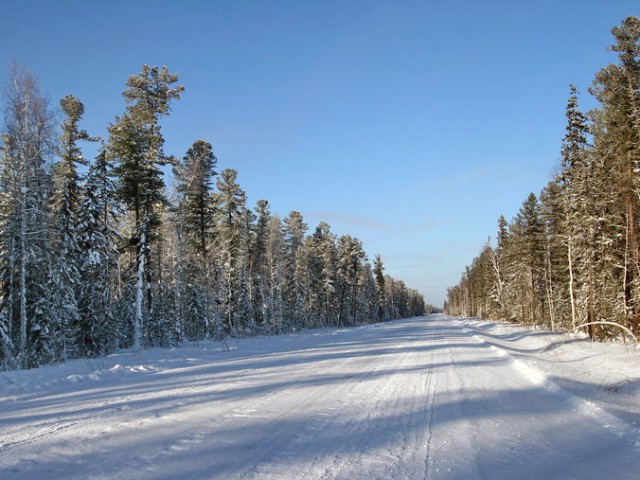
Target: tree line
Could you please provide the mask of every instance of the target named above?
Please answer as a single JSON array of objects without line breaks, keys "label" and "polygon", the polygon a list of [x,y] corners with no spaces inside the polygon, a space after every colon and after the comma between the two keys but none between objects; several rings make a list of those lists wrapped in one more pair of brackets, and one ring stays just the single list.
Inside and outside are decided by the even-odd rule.
[{"label": "tree line", "polygon": [[[127,107],[108,127],[108,139],[96,138],[80,127],[85,105],[71,94],[60,101],[61,123],[31,72],[15,64],[10,69],[3,96],[4,118],[0,148],[0,369],[27,368],[72,358],[109,354],[117,349],[175,345],[188,341],[260,334],[276,334],[303,328],[350,325],[421,315],[428,309],[421,294],[386,274],[380,255],[369,263],[361,241],[349,235],[337,236],[324,221],[311,231],[300,213],[293,210],[284,220],[272,214],[267,200],[261,200],[251,209],[233,168],[217,172],[217,160],[210,142],[197,139],[181,159],[165,153],[161,121],[184,92],[176,74],[163,67],[143,66],[139,74],[129,76],[123,96]],[[98,142],[98,153],[91,163],[81,151],[87,142]],[[165,168],[173,168],[174,186],[168,191],[163,172]]]},{"label": "tree line", "polygon": [[614,323],[640,334],[640,18],[630,16],[611,30],[616,42],[609,49],[617,54],[617,62],[598,71],[589,92],[598,102],[598,107],[584,114],[579,107],[577,89],[571,85],[566,110],[566,132],[563,139],[559,171],[538,196],[530,193],[512,222],[499,218],[496,247],[486,244],[464,273],[458,285],[449,289],[446,310],[451,314],[504,320],[568,331],[586,324],[591,337],[605,338],[620,335],[621,328],[604,322]]}]

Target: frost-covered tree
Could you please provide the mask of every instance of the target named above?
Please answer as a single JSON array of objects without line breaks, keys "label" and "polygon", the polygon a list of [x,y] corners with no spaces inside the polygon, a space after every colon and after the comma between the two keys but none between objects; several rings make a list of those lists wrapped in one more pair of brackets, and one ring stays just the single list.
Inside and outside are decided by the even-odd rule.
[{"label": "frost-covered tree", "polygon": [[640,220],[637,215],[640,204],[640,180],[638,180],[638,171],[640,167],[640,17],[627,17],[620,25],[611,29],[616,41],[610,49],[617,53],[619,62],[605,67],[597,73],[591,92],[600,103],[601,114],[597,124],[607,134],[596,136],[596,150],[604,161],[606,171],[610,180],[615,186],[615,193],[618,201],[609,207],[620,211],[624,219],[624,254],[622,258],[624,268],[622,285],[624,316],[634,330],[640,329]]},{"label": "frost-covered tree", "polygon": [[269,331],[275,333],[281,333],[287,326],[285,319],[285,306],[283,294],[285,286],[285,242],[282,221],[275,216],[271,216],[267,225],[266,232],[265,267],[265,275],[267,287],[265,318],[264,322]]},{"label": "frost-covered tree", "polygon": [[536,195],[531,193],[527,198],[510,226],[508,255],[510,256],[512,290],[515,294],[518,316],[521,322],[536,324],[537,320],[541,314],[541,306],[544,300],[544,296],[540,294],[543,290],[544,280],[544,251],[543,228],[540,212],[540,205]]},{"label": "frost-covered tree", "polygon": [[13,348],[12,358],[4,360],[24,367],[30,367],[54,360],[56,355],[52,331],[43,307],[43,299],[47,297],[47,275],[50,258],[48,252],[50,233],[49,199],[52,187],[47,163],[55,148],[55,127],[47,98],[41,93],[36,78],[29,72],[15,64],[10,69],[9,78],[4,91],[4,131],[2,139],[2,156],[0,168],[2,225],[1,232],[2,248],[1,252],[2,284],[2,316],[6,331],[13,345],[9,347],[5,335],[3,353]]},{"label": "frost-covered tree", "polygon": [[541,315],[540,324],[555,331],[563,323],[563,319],[569,316],[567,297],[569,281],[568,276],[569,271],[568,262],[565,221],[566,217],[562,188],[556,180],[551,180],[540,194],[540,215],[543,228],[544,280],[544,294],[545,300]]},{"label": "frost-covered tree", "polygon": [[159,123],[161,117],[168,115],[171,101],[179,99],[184,87],[174,85],[178,80],[178,75],[170,73],[166,67],[159,68],[143,65],[140,74],[130,76],[127,82],[128,89],[123,92],[126,101],[131,104],[124,115],[116,120],[109,128],[109,157],[117,161],[115,172],[119,179],[119,194],[133,218],[133,227],[130,243],[135,250],[135,288],[133,348],[141,349],[143,340],[144,300],[144,292],[147,291],[146,311],[152,310],[152,289],[150,288],[153,270],[151,250],[155,233],[160,224],[160,216],[157,208],[166,204],[165,187],[161,167],[171,162],[171,158],[166,156],[163,150],[164,140]]},{"label": "frost-covered tree", "polygon": [[210,249],[214,234],[214,226],[213,219],[215,208],[214,201],[212,196],[213,180],[216,175],[215,167],[217,162],[211,144],[202,140],[197,140],[190,148],[182,161],[174,166],[175,188],[181,206],[180,210],[185,222],[185,233],[191,241],[194,252],[205,260]]},{"label": "frost-covered tree", "polygon": [[176,193],[175,217],[176,251],[175,256],[176,280],[175,293],[179,318],[176,329],[176,339],[181,340],[185,332],[189,340],[205,339],[209,331],[209,319],[213,295],[212,282],[212,251],[215,232],[215,203],[212,193],[216,162],[211,144],[199,139],[190,148],[182,160],[174,166],[175,187]]},{"label": "frost-covered tree", "polygon": [[285,273],[285,289],[283,293],[286,306],[285,314],[289,322],[293,325],[299,327],[303,321],[304,311],[304,296],[306,268],[304,253],[304,237],[308,227],[304,222],[301,213],[297,211],[291,211],[289,215],[283,220],[284,226],[285,252],[285,260],[286,264]]},{"label": "frost-covered tree", "polygon": [[[378,305],[377,286],[376,281],[371,264],[368,262],[364,262],[363,267],[360,272],[359,287],[356,298],[356,323],[372,323],[378,321]],[[408,303],[408,311],[412,308]]]},{"label": "frost-covered tree", "polygon": [[249,245],[249,256],[248,275],[252,279],[250,296],[252,300],[252,311],[255,324],[264,330],[268,330],[268,293],[269,289],[267,263],[268,230],[271,214],[268,200],[259,200],[254,210],[256,215],[256,222],[252,229],[253,233]]},{"label": "frost-covered tree", "polygon": [[60,159],[54,166],[54,186],[51,209],[53,214],[51,247],[53,252],[51,266],[49,272],[48,295],[46,299],[47,315],[51,324],[57,326],[60,330],[56,334],[60,358],[64,359],[86,354],[88,337],[88,332],[82,328],[78,303],[79,290],[81,286],[80,263],[81,251],[78,241],[78,213],[81,183],[81,177],[77,168],[89,165],[82,154],[79,141],[96,141],[84,130],[80,129],[79,124],[84,112],[84,105],[72,95],[68,95],[59,102],[65,117],[62,126],[62,134],[60,140]]},{"label": "frost-covered tree", "polygon": [[338,311],[338,325],[342,326],[350,316],[351,323],[355,323],[357,315],[357,294],[360,283],[360,274],[363,267],[363,263],[366,257],[361,241],[349,235],[344,235],[338,238],[337,257],[337,278],[339,294]]},{"label": "frost-covered tree", "polygon": [[214,194],[216,205],[216,253],[220,270],[219,278],[220,282],[219,300],[223,313],[225,334],[236,335],[242,326],[240,322],[244,319],[239,318],[239,309],[241,300],[241,293],[248,260],[247,228],[246,217],[246,195],[237,182],[237,171],[230,169],[226,169],[221,172],[217,182],[217,190]]},{"label": "frost-covered tree", "polygon": [[[567,285],[570,307],[572,329],[582,322],[581,306],[585,305],[593,316],[593,309],[589,306],[593,297],[593,292],[589,293],[593,286],[592,264],[589,252],[594,249],[595,245],[593,218],[594,212],[591,189],[593,185],[593,169],[590,161],[593,157],[589,153],[587,119],[578,108],[577,88],[570,84],[570,95],[566,109],[567,125],[562,147],[562,169],[558,179],[563,202],[559,207],[562,211],[563,230],[559,233],[565,237],[568,279]],[[581,287],[586,281],[586,289]],[[581,297],[580,292],[586,293]]]},{"label": "frost-covered tree", "polygon": [[[382,263],[378,257],[375,270],[367,263],[362,242],[347,235],[338,240],[324,221],[309,237],[301,214],[293,210],[283,221],[271,214],[267,200],[260,200],[253,211],[246,207],[246,195],[238,183],[235,169],[222,170],[213,192],[216,160],[209,142],[196,140],[180,163],[165,154],[160,122],[183,91],[167,68],[143,66],[141,73],[129,77],[124,95],[129,106],[108,128],[109,137],[90,166],[81,153],[81,142],[93,140],[80,126],[85,106],[72,95],[62,98],[62,136],[57,135],[48,104],[31,73],[14,66],[4,93],[5,110],[0,151],[0,369],[35,366],[71,357],[103,355],[124,347],[160,346],[229,335],[285,332],[293,329],[360,323],[424,312],[424,299],[404,284],[382,274]],[[174,164],[175,190],[166,195],[163,166]],[[58,153],[56,164],[48,163]]]},{"label": "frost-covered tree", "polygon": [[[611,321],[640,333],[640,182],[638,174],[640,170],[640,18],[628,17],[611,31],[616,41],[610,49],[618,54],[618,62],[601,69],[596,75],[591,92],[600,105],[586,116],[579,111],[576,87],[571,86],[566,111],[567,124],[562,146],[560,172],[542,191],[538,206],[531,195],[508,227],[506,236],[500,239],[494,257],[499,259],[499,273],[494,282],[494,289],[499,292],[501,317],[547,327],[573,329],[586,324],[592,336],[601,337],[619,334],[620,328],[612,327]],[[475,314],[475,306],[483,293],[472,280],[478,276],[479,265],[475,263],[467,269],[459,284],[449,290],[448,312],[460,314]]]},{"label": "frost-covered tree", "polygon": [[389,316],[386,308],[385,287],[384,265],[380,255],[376,255],[374,261],[374,267],[373,272],[375,276],[377,303],[377,315],[379,320],[384,320]]},{"label": "frost-covered tree", "polygon": [[129,344],[130,335],[129,320],[117,315],[114,310],[114,304],[117,299],[119,256],[118,244],[121,238],[118,228],[118,222],[123,213],[123,207],[117,195],[117,191],[113,176],[113,167],[103,145],[93,164],[89,168],[79,207],[78,244],[80,252],[78,261],[81,277],[78,293],[78,302],[80,317],[80,332],[79,345],[86,355],[106,354]]}]

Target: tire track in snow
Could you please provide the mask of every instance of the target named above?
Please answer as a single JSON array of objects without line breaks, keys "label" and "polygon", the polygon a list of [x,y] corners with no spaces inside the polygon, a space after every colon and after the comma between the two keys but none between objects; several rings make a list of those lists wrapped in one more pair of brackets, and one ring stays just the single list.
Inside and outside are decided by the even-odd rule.
[{"label": "tire track in snow", "polygon": [[436,407],[436,402],[437,388],[435,372],[430,371],[433,364],[433,356],[430,349],[429,354],[428,368],[425,377],[425,390],[427,394],[426,402],[428,406],[427,411],[427,417],[426,430],[427,434],[425,458],[424,463],[425,468],[424,475],[424,480],[431,480],[432,476],[431,473],[433,462],[431,449],[432,449],[434,422],[434,415]]},{"label": "tire track in snow", "polygon": [[[352,478],[352,473],[367,462],[367,446],[360,443],[363,438],[366,442],[366,433],[375,428],[376,422],[388,409],[393,410],[393,405],[388,403],[388,398],[397,387],[397,380],[392,372],[402,371],[406,366],[409,356],[390,353],[384,356],[375,358],[366,357],[358,361],[359,372],[354,376],[353,381],[344,383],[327,398],[328,404],[306,427],[274,463],[287,465],[287,457],[296,457],[314,438],[323,440],[313,443],[317,459],[296,473],[296,478],[318,478],[323,479]],[[283,478],[287,472],[267,466],[261,466],[255,478]],[[395,357],[392,364],[388,359],[389,355]],[[388,452],[380,452],[382,456],[388,457]],[[336,436],[336,432],[343,432],[343,435]],[[377,378],[383,369],[382,378]],[[306,431],[312,431],[311,436]],[[358,442],[352,442],[357,438]]]},{"label": "tire track in snow", "polygon": [[433,348],[438,350],[434,356],[435,382],[442,387],[433,387],[434,393],[432,400],[432,412],[429,422],[431,435],[425,480],[449,479],[482,480],[487,479],[479,462],[479,454],[480,448],[477,434],[478,428],[473,418],[465,409],[469,389],[467,385],[465,368],[460,367],[466,362],[461,356],[461,349],[468,348],[464,345],[474,345],[468,338],[444,334],[433,341]]},{"label": "tire track in snow", "polygon": [[[430,354],[423,339],[415,340],[388,351],[383,355],[366,355],[359,363],[360,373],[327,398],[329,402],[323,410],[313,414],[314,418],[280,455],[276,456],[269,464],[258,467],[253,478],[267,479],[292,478],[336,479],[369,478],[381,479],[394,478],[421,478],[425,473],[428,416],[429,412],[429,384],[425,377],[430,374]],[[302,466],[303,461],[298,458],[298,467],[292,470],[290,464],[305,450],[312,450],[314,458]]]},{"label": "tire track in snow", "polygon": [[[232,444],[219,439],[227,434],[217,432],[236,431],[251,431],[251,443],[243,448],[237,448],[232,466],[216,472],[216,478],[246,478],[255,475],[258,468],[263,472],[256,476],[263,479],[265,465],[278,462],[278,458],[286,454],[288,446],[297,436],[291,434],[291,422],[299,422],[298,429],[308,429],[310,419],[295,420],[291,417],[302,412],[312,415],[320,405],[334,417],[343,406],[350,392],[363,380],[362,365],[364,361],[359,354],[352,357],[344,355],[300,368],[294,368],[301,354],[292,355],[292,367],[283,367],[292,375],[287,382],[290,386],[285,389],[270,385],[268,381],[263,384],[269,393],[248,398],[239,397],[230,403],[217,405],[216,399],[212,398],[209,404],[211,408],[221,407],[213,413],[199,407],[187,423],[170,429],[170,433],[156,440],[159,445],[165,444],[165,448],[155,448],[147,455],[135,459],[149,468],[139,478],[146,478],[159,470],[154,467],[157,463],[168,462],[167,456],[177,457],[169,463],[179,462],[187,451],[187,445],[204,448],[211,451],[223,450]],[[211,464],[202,459],[190,464],[194,478],[210,476]],[[272,369],[257,369],[253,376],[247,376],[237,387],[248,388],[247,381],[256,386],[260,385],[260,378],[271,375]],[[332,383],[329,388],[321,380],[325,377]],[[233,390],[233,385],[227,388],[223,386],[222,391]],[[276,377],[276,381],[284,376],[281,371]],[[313,350],[308,354],[314,356],[318,353]],[[319,378],[317,384],[309,379]],[[294,449],[293,454],[299,455],[300,451]],[[318,370],[322,370],[322,375],[317,375]]]},{"label": "tire track in snow", "polygon": [[53,421],[53,423],[48,422],[34,426],[35,432],[31,431],[25,434],[9,436],[10,440],[0,441],[0,452],[5,452],[9,449],[15,447],[22,447],[44,439],[47,437],[58,434],[64,431],[72,430],[76,430],[84,426],[78,422]]}]

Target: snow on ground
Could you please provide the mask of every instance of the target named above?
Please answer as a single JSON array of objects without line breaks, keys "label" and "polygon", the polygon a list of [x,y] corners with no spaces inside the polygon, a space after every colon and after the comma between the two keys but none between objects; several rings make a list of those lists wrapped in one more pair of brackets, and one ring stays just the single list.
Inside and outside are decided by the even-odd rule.
[{"label": "snow on ground", "polygon": [[630,346],[588,343],[584,340],[473,319],[455,319],[438,315],[349,329],[314,330],[285,336],[214,342],[169,350],[154,349],[140,353],[122,353],[95,360],[80,360],[34,370],[0,373],[0,479],[171,479],[175,478],[326,479],[640,479],[640,352]]}]

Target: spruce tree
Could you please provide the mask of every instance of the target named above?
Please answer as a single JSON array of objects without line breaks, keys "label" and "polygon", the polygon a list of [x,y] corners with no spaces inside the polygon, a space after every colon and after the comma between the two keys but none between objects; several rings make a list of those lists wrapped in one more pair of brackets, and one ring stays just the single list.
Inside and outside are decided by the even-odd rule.
[{"label": "spruce tree", "polygon": [[267,306],[266,311],[267,317],[264,321],[269,327],[270,332],[278,334],[282,332],[286,327],[285,316],[285,306],[283,293],[285,289],[285,272],[286,268],[285,255],[285,243],[282,220],[275,216],[270,216],[266,231],[265,276],[267,280]]},{"label": "spruce tree", "polygon": [[285,248],[285,260],[286,264],[285,275],[285,284],[284,297],[286,304],[286,310],[285,314],[289,322],[294,325],[298,325],[302,320],[304,308],[304,280],[302,272],[303,267],[298,265],[303,258],[302,250],[304,242],[304,235],[308,228],[307,224],[304,223],[302,214],[297,211],[291,211],[289,215],[283,220],[284,224]]},{"label": "spruce tree", "polygon": [[81,177],[78,171],[78,167],[89,165],[83,156],[78,141],[97,141],[84,130],[80,130],[79,123],[84,112],[84,105],[72,95],[68,95],[59,102],[66,117],[62,126],[60,159],[54,167],[54,189],[52,199],[53,225],[53,235],[51,246],[54,254],[49,276],[47,306],[48,316],[51,323],[60,329],[56,333],[61,358],[73,357],[86,354],[87,350],[92,350],[89,331],[81,325],[78,298],[81,282],[80,273],[81,267],[79,263],[81,252],[78,242],[78,213]]},{"label": "spruce tree", "polygon": [[349,316],[354,324],[357,316],[357,293],[359,285],[360,274],[365,256],[361,241],[349,235],[345,235],[338,238],[337,261],[337,275],[339,287],[339,301],[338,324],[341,327]]},{"label": "spruce tree", "polygon": [[329,224],[325,222],[320,222],[314,233],[315,242],[316,240],[320,267],[320,295],[322,306],[322,312],[325,326],[332,325],[336,320],[337,311],[336,298],[337,274],[337,255],[336,236],[331,232]]},{"label": "spruce tree", "polygon": [[189,340],[205,339],[209,332],[209,313],[212,296],[212,258],[211,253],[215,232],[215,205],[212,193],[216,162],[211,144],[202,140],[194,142],[180,163],[174,165],[175,187],[177,199],[175,209],[175,224],[177,239],[175,290],[179,320],[176,329],[176,340],[180,341],[186,329]]},{"label": "spruce tree", "polygon": [[215,169],[217,161],[210,143],[198,139],[190,148],[180,164],[174,165],[175,186],[180,204],[180,210],[185,222],[185,234],[190,238],[194,252],[205,261],[213,239],[214,231],[213,217],[215,208],[212,195],[213,180],[217,173]]},{"label": "spruce tree", "polygon": [[130,329],[114,311],[116,297],[118,261],[120,252],[118,246],[121,239],[118,224],[123,213],[123,208],[117,194],[112,165],[103,144],[94,162],[89,168],[79,207],[78,245],[80,250],[79,261],[81,279],[78,300],[80,319],[81,344],[87,355],[104,355],[129,344]]},{"label": "spruce tree", "polygon": [[[587,294],[584,300],[579,298],[579,283],[586,281],[592,284],[591,275],[585,275],[580,266],[589,265],[588,251],[596,247],[590,222],[594,213],[591,207],[592,201],[590,170],[587,139],[588,131],[587,120],[578,107],[577,89],[570,84],[570,95],[566,109],[567,125],[562,147],[562,171],[558,179],[564,201],[563,206],[563,232],[566,237],[566,248],[568,277],[568,289],[571,312],[571,324],[574,329],[583,316],[580,311],[580,304],[591,302],[592,294]],[[592,308],[586,308],[592,312]]]},{"label": "spruce tree", "polygon": [[228,335],[234,335],[238,334],[242,326],[238,317],[241,298],[242,284],[248,259],[246,221],[246,195],[237,182],[237,171],[230,169],[226,169],[221,172],[217,182],[217,191],[214,195],[216,206],[216,252],[220,269],[221,289],[219,293],[219,301],[222,307],[224,322],[224,333]]},{"label": "spruce tree", "polygon": [[507,220],[501,215],[498,220],[498,224],[497,243],[496,248],[492,250],[492,266],[495,277],[495,281],[493,289],[493,297],[500,320],[505,320],[506,316],[506,277],[504,269],[505,260],[504,257],[504,251],[508,238]]},{"label": "spruce tree", "polygon": [[545,302],[546,308],[542,309],[542,316],[539,323],[555,331],[569,314],[566,304],[569,280],[568,279],[568,245],[564,238],[566,234],[565,220],[566,216],[562,186],[555,180],[551,180],[540,194],[540,212],[543,229],[544,281]]},{"label": "spruce tree", "polygon": [[377,286],[372,267],[370,263],[365,261],[360,272],[359,284],[360,286],[357,292],[356,303],[359,307],[356,311],[356,323],[370,323],[380,321],[378,315],[378,303]]},{"label": "spruce tree", "polygon": [[373,272],[375,276],[377,301],[377,319],[381,321],[386,319],[387,313],[385,308],[386,304],[385,291],[385,282],[383,261],[380,255],[376,255],[374,259],[374,267]]},{"label": "spruce tree", "polygon": [[253,229],[254,233],[249,246],[249,274],[253,281],[253,290],[252,294],[254,318],[255,323],[264,330],[268,330],[268,316],[267,312],[268,292],[267,256],[268,236],[268,228],[271,215],[269,203],[267,200],[259,200],[254,209],[256,216],[256,223]]}]

